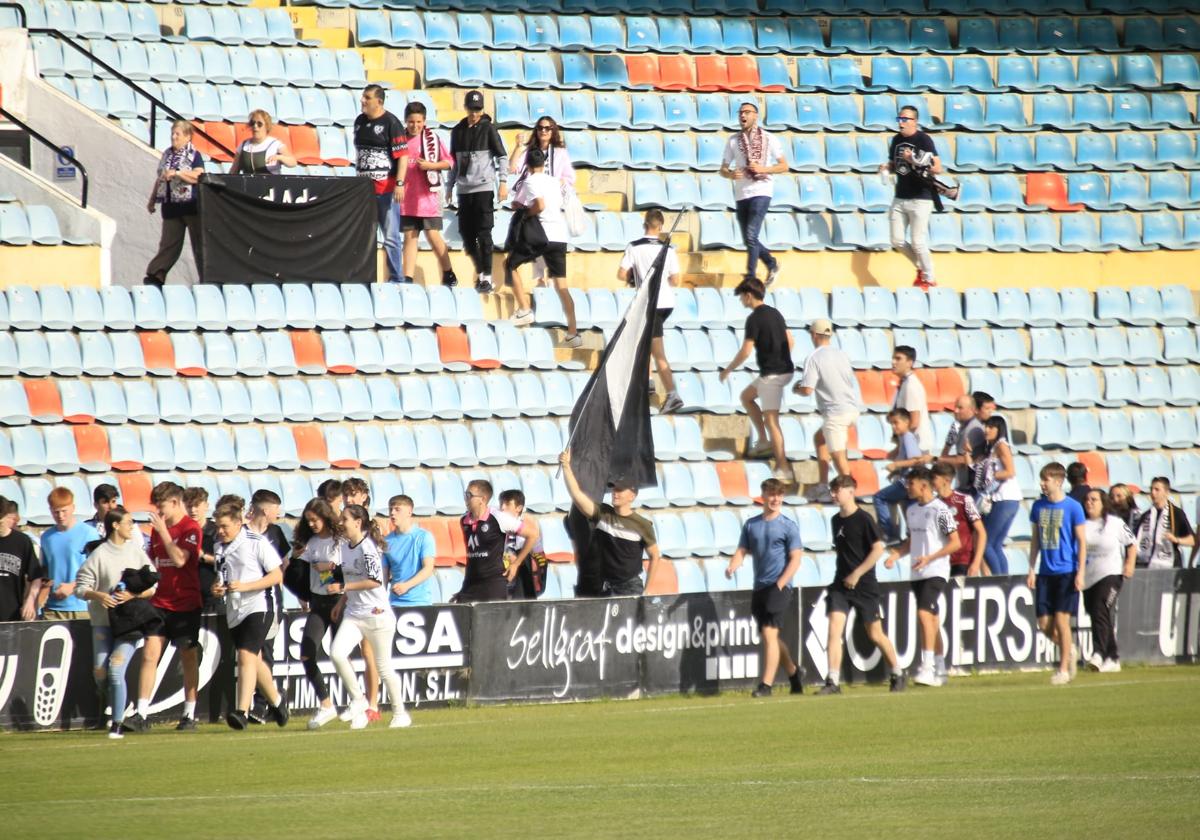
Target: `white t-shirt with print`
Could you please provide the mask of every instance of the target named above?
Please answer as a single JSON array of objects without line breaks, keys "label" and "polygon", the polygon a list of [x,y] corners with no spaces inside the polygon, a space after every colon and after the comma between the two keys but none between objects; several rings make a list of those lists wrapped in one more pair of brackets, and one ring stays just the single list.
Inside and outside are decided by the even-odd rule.
[{"label": "white t-shirt with print", "polygon": [[313,595],[328,595],[327,584],[334,582],[334,571],[319,572],[315,564],[330,562],[336,565],[340,564],[342,559],[341,546],[342,541],[331,537],[313,536],[308,542],[301,556],[302,560],[310,564],[310,587]]},{"label": "white t-shirt with print", "polygon": [[[951,535],[957,531],[957,524],[953,510],[939,499],[935,498],[926,505],[915,501],[907,508],[906,518],[910,539],[910,555],[914,563],[917,558],[935,553],[945,547]],[[942,578],[948,579],[950,572],[950,560],[948,555],[943,555],[921,569],[912,571],[912,579]]]},{"label": "white t-shirt with print", "polygon": [[[268,538],[243,527],[229,544],[217,543],[214,548],[215,563],[219,578],[226,586],[233,581],[251,583],[260,580],[283,563]],[[232,628],[254,613],[273,611],[271,589],[248,592],[227,592],[224,597],[228,624]]]},{"label": "white t-shirt with print", "polygon": [[369,536],[354,546],[343,540],[341,565],[346,585],[369,579],[380,584],[372,588],[346,591],[345,617],[350,618],[368,618],[390,611],[389,596],[385,581],[381,551]]},{"label": "white t-shirt with print", "polygon": [[544,207],[538,217],[549,242],[565,243],[569,241],[567,224],[563,210],[562,185],[558,178],[549,175],[543,172],[528,175],[521,184],[514,197],[514,201],[528,207],[539,197],[545,202]]},{"label": "white t-shirt with print", "polygon": [[1110,515],[1101,520],[1088,518],[1085,523],[1086,559],[1084,589],[1089,588],[1105,577],[1123,574],[1126,548],[1135,542],[1134,536],[1125,522],[1117,516]]},{"label": "white t-shirt with print", "polygon": [[[764,196],[773,197],[773,175],[768,175],[760,179],[746,178],[738,178],[734,180],[735,200]],[[746,155],[741,148],[740,137],[743,132],[739,131],[728,139],[723,158],[723,164],[731,169],[744,170],[747,165]],[[778,140],[771,134],[764,131],[764,149],[765,155],[764,166],[775,166],[783,154],[783,150]]]}]

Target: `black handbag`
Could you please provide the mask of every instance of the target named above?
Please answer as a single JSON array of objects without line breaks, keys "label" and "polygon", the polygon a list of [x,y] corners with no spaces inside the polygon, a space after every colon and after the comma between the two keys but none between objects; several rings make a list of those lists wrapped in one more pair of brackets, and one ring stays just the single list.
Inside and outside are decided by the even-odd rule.
[{"label": "black handbag", "polygon": [[313,598],[310,583],[310,564],[294,556],[288,563],[283,574],[283,586],[295,595],[298,600],[307,602]]}]

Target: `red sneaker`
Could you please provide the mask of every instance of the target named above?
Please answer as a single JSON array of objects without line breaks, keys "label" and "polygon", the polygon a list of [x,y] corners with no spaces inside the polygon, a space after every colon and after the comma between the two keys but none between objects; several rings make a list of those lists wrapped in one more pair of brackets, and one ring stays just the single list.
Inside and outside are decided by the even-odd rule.
[{"label": "red sneaker", "polygon": [[930,284],[926,280],[924,272],[918,269],[916,275],[913,285],[915,287],[924,290],[928,290]]},{"label": "red sneaker", "polygon": [[365,713],[367,718],[368,724],[380,721],[381,717],[379,710],[367,708],[369,709]]}]

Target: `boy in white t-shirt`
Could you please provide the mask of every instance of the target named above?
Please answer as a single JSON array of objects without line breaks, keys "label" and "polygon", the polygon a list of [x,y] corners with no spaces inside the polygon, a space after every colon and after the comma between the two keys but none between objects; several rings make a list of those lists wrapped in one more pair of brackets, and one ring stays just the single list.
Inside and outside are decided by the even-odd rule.
[{"label": "boy in white t-shirt", "polygon": [[[658,294],[651,346],[651,356],[667,395],[659,410],[660,414],[671,414],[681,409],[684,404],[678,396],[670,366],[665,353],[663,326],[675,307],[675,290],[680,274],[678,258],[673,247],[667,245],[662,279]],[[665,246],[660,239],[665,220],[663,213],[657,209],[651,209],[645,214],[643,228],[646,236],[628,244],[617,272],[618,279],[637,287],[649,279],[654,264]]]},{"label": "boy in white t-shirt", "polygon": [[927,686],[944,685],[945,664],[940,630],[939,599],[945,589],[950,573],[950,557],[962,547],[953,510],[935,496],[930,470],[918,466],[908,473],[908,495],[913,502],[905,512],[909,535],[901,544],[891,549],[885,561],[887,568],[893,568],[898,558],[908,553],[912,559],[911,584],[917,603],[922,659],[912,682]]},{"label": "boy in white t-shirt", "polygon": [[899,377],[899,384],[892,407],[905,409],[911,414],[911,427],[916,435],[921,450],[931,454],[934,450],[934,436],[929,411],[927,395],[923,384],[915,373],[914,369],[917,358],[917,352],[912,346],[899,345],[894,348],[892,359],[892,372]]}]

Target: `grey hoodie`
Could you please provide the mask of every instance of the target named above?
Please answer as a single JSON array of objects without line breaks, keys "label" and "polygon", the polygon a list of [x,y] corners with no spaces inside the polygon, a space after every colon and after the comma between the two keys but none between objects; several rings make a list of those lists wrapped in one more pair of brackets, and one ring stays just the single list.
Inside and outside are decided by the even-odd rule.
[{"label": "grey hoodie", "polygon": [[489,115],[483,114],[479,122],[470,127],[466,116],[452,129],[450,137],[450,152],[454,160],[448,179],[448,188],[456,187],[459,195],[496,190],[499,170],[506,160],[506,151],[502,140]]},{"label": "grey hoodie", "polygon": [[[153,564],[141,546],[140,535],[135,533],[134,538],[119,546],[106,539],[88,557],[77,573],[75,595],[81,598],[88,592],[93,590],[108,593],[121,581],[123,571],[127,569],[137,569]],[[94,600],[87,601],[92,626],[109,626],[108,610]]]}]

